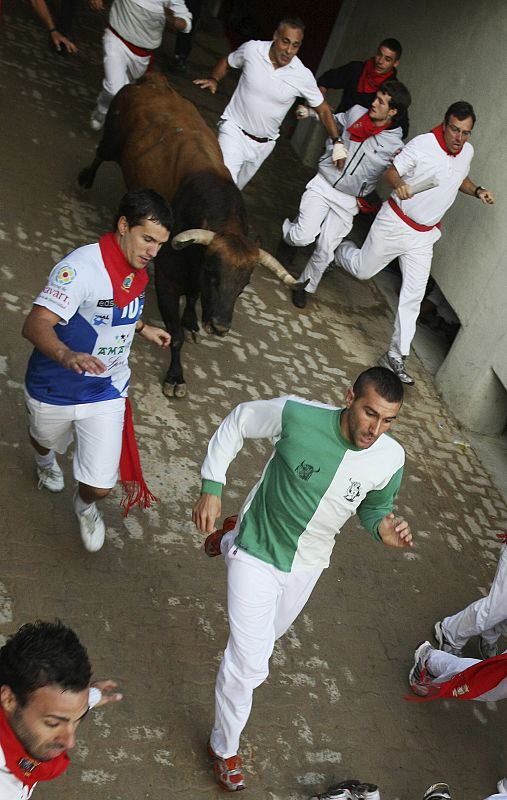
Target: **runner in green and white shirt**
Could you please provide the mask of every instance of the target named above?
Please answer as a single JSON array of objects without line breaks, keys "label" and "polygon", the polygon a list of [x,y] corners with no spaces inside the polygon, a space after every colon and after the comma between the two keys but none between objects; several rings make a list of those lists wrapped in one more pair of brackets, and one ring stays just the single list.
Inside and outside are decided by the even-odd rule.
[{"label": "runner in green and white shirt", "polygon": [[385,434],[395,420],[403,401],[403,386],[397,377],[387,369],[376,367],[363,372],[348,391],[343,409],[290,396],[239,404],[222,423],[211,439],[202,469],[202,492],[193,512],[193,521],[202,532],[212,533],[221,511],[221,495],[228,467],[241,448],[245,438],[272,438],[275,450],[242,507],[234,530],[228,533],[217,532],[208,537],[225,555],[228,568],[228,607],[230,637],[217,677],[215,723],[209,743],[218,784],[231,791],[244,788],[244,775],[238,751],[240,736],[250,713],[254,688],[265,680],[274,643],[288,629],[306,603],[322,571],[328,565],[336,534],[355,511],[373,539],[395,547],[411,546],[412,539],[408,523],[392,514],[394,501],[400,486],[404,462],[404,450],[396,441]]}]

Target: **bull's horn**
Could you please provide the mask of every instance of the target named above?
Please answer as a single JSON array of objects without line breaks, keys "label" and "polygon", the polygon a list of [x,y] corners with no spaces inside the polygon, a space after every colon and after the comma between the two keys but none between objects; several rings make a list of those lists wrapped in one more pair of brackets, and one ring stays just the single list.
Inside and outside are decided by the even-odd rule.
[{"label": "bull's horn", "polygon": [[279,261],[267,252],[259,248],[259,263],[274,273],[285,285],[292,286],[297,285],[297,280],[287,271]]},{"label": "bull's horn", "polygon": [[215,236],[215,232],[204,229],[190,229],[177,234],[171,241],[172,247],[177,250],[181,249],[192,244],[196,244],[209,245]]}]

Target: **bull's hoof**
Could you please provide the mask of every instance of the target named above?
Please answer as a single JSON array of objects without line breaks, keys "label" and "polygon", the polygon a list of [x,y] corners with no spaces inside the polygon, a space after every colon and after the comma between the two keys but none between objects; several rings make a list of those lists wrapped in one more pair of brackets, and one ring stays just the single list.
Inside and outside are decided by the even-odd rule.
[{"label": "bull's hoof", "polygon": [[182,398],[186,396],[187,392],[187,388],[185,383],[177,384],[170,383],[168,382],[164,382],[162,389],[164,396],[171,398],[175,397],[178,398]]},{"label": "bull's hoof", "polygon": [[169,382],[164,382],[162,389],[164,396],[170,398],[174,397],[175,393],[175,384],[167,383]]},{"label": "bull's hoof", "polygon": [[185,330],[185,341],[191,341],[197,345],[200,341],[199,331],[193,331]]}]

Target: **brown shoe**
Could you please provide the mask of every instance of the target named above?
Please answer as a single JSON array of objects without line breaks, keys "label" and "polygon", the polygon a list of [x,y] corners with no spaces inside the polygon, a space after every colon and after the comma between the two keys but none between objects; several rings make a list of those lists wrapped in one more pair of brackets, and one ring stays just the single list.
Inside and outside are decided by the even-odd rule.
[{"label": "brown shoe", "polygon": [[213,532],[205,539],[204,546],[205,553],[210,557],[215,557],[222,554],[221,547],[221,541],[225,533],[229,532],[235,527],[237,520],[237,514],[226,518],[223,523],[222,527]]}]

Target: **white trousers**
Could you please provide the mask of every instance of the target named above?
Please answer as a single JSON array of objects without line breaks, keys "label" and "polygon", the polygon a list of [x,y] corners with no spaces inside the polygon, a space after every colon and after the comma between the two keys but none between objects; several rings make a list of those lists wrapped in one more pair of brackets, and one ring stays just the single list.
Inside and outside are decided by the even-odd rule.
[{"label": "white trousers", "polygon": [[[480,659],[468,658],[459,657],[439,650],[433,650],[430,655],[427,661],[427,666],[430,672],[436,678],[435,683],[439,684],[449,680],[462,671],[480,662]],[[505,678],[493,689],[474,699],[480,701],[488,702],[501,700],[507,698],[507,678]]]},{"label": "white trousers", "polygon": [[100,113],[106,114],[114,96],[126,85],[139,79],[146,71],[150,62],[150,56],[137,56],[114,34],[106,28],[103,39],[104,78],[102,90],[97,100],[96,107]]},{"label": "white trousers", "polygon": [[338,247],[335,254],[336,263],[358,279],[364,280],[373,277],[395,258],[399,258],[402,279],[402,283],[392,339],[389,348],[389,353],[399,358],[409,355],[411,343],[415,333],[417,319],[429,276],[434,245],[442,235],[437,227],[425,232],[416,231],[399,218],[385,201],[375,220],[363,245],[360,249],[350,242],[342,242]]},{"label": "white trousers", "polygon": [[480,635],[488,642],[492,644],[496,642],[501,635],[507,635],[507,545],[503,545],[495,576],[488,595],[477,600],[461,611],[442,620],[442,625],[447,639],[455,646],[461,648],[466,644],[469,638],[475,635]]},{"label": "white trousers", "polygon": [[287,244],[303,247],[317,240],[315,249],[299,278],[299,281],[310,281],[306,288],[306,292],[315,293],[325,269],[333,262],[335,248],[352,228],[354,215],[359,211],[355,197],[343,193],[332,187],[321,175],[317,174],[307,185],[301,199],[297,217],[293,223],[286,218],[282,227],[283,238]]},{"label": "white trousers", "polygon": [[211,747],[217,755],[227,758],[238,752],[241,733],[247,722],[251,710],[254,689],[264,681],[269,673],[269,662],[276,640],[284,634],[296,618],[306,603],[322,571],[290,573],[283,572],[238,548],[233,544],[225,556],[228,570],[228,611],[230,634],[217,677],[215,691],[215,720],[210,740]]},{"label": "white trousers", "polygon": [[244,134],[239,126],[231,120],[222,119],[218,124],[218,141],[221,148],[225,165],[229,170],[235,183],[241,191],[255,174],[263,162],[270,155],[276,143],[275,139],[264,143],[259,143]]}]

